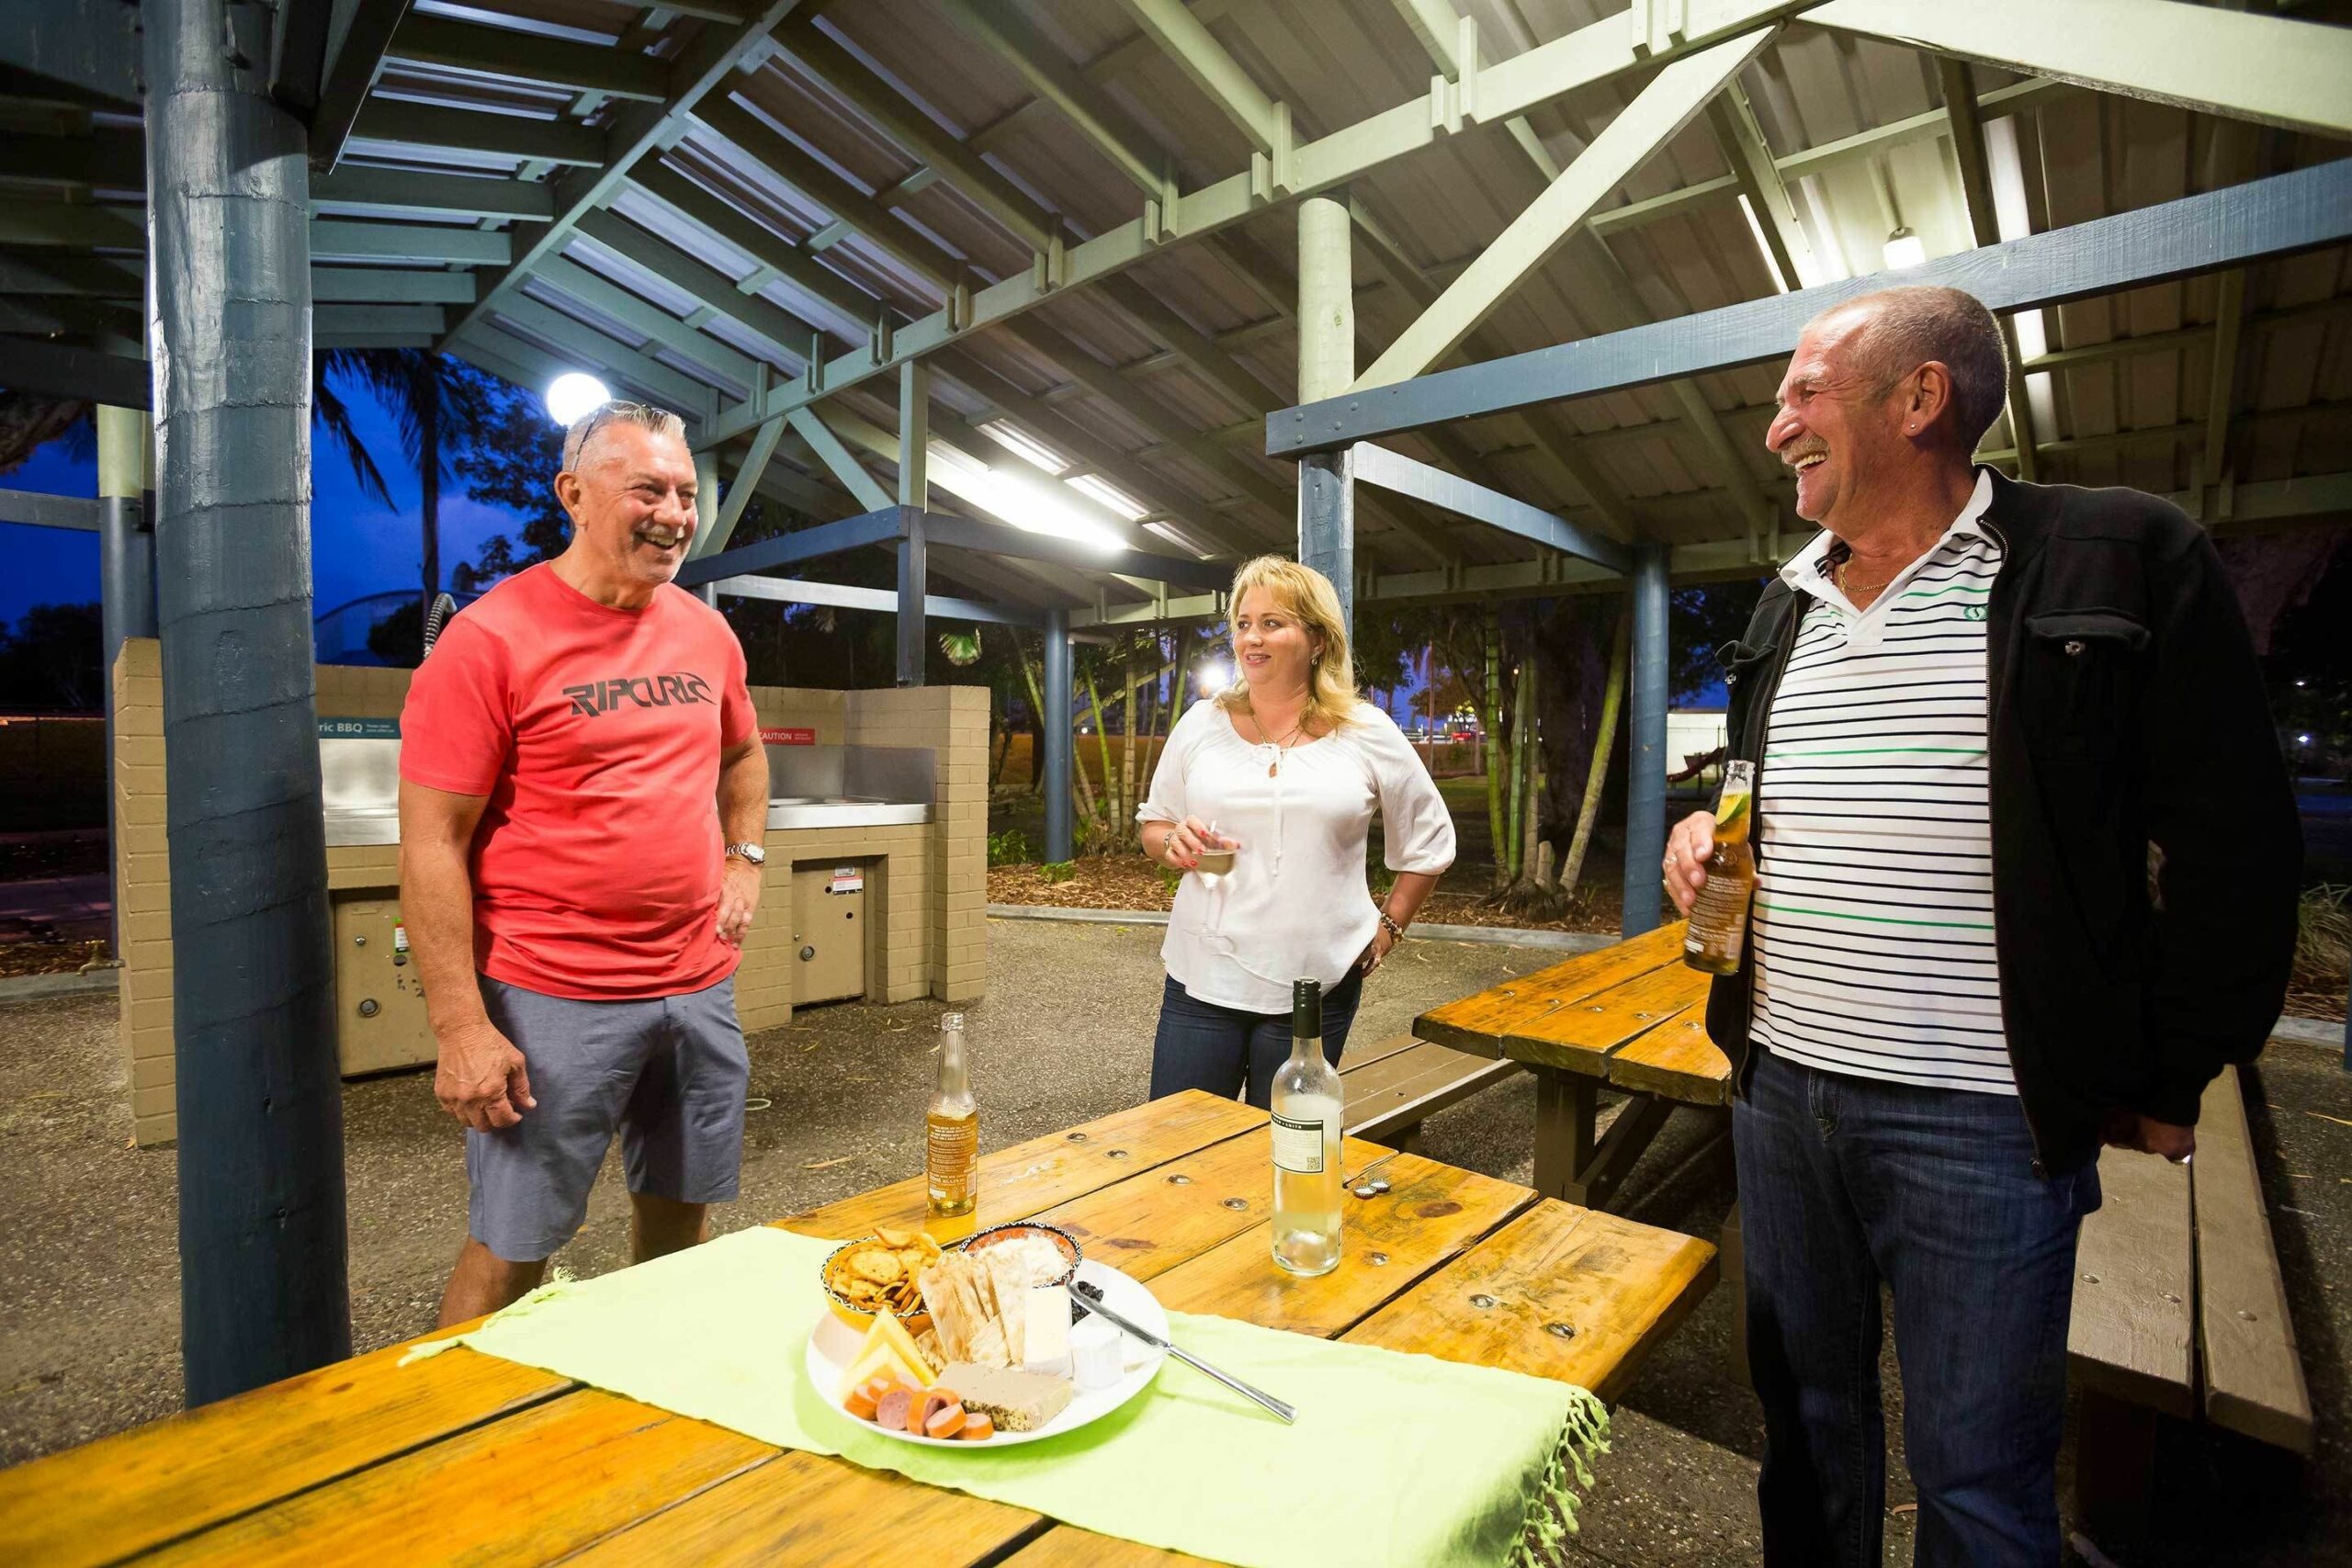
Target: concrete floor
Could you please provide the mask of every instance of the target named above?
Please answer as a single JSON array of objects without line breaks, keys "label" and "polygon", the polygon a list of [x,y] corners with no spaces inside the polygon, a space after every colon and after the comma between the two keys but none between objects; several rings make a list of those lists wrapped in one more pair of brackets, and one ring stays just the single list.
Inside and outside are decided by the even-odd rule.
[{"label": "concrete floor", "polygon": [[[167,1414],[178,1404],[174,1153],[131,1148],[107,994],[0,1003],[0,1464],[16,1461]],[[2308,1465],[2209,1431],[2183,1428],[2167,1439],[2167,1495],[2183,1499],[2137,1540],[2096,1542],[2108,1558],[2125,1564],[2352,1562],[2352,1393],[2344,1359],[2352,1340],[2352,1081],[2329,1052],[2274,1043],[2249,1098],[2305,1363],[2323,1421],[2320,1455]],[[1159,982],[1157,930],[997,919],[990,922],[990,1000],[967,1008],[985,1145],[999,1146],[1102,1115],[1142,1099]],[[752,1042],[753,1096],[741,1201],[719,1215],[728,1230],[854,1193],[916,1170],[937,1006],[819,1008]],[[1614,1443],[1570,1556],[1576,1563],[1716,1565],[1757,1560],[1752,1495],[1761,1428],[1751,1394],[1726,1372],[1730,1295],[1717,1291],[1654,1356],[1617,1414]],[[362,1350],[425,1330],[465,1221],[462,1140],[420,1072],[349,1086],[345,1099],[354,1334]],[[1715,1120],[1679,1111],[1629,1181],[1619,1207],[1634,1217],[1713,1239],[1731,1199],[1728,1146]],[[1498,945],[1412,942],[1367,991],[1357,1038],[1401,1032],[1419,1010],[1556,960],[1558,954]],[[1532,1086],[1522,1077],[1431,1119],[1424,1133],[1431,1157],[1522,1182],[1532,1168]],[[584,1230],[559,1261],[584,1276],[626,1261],[626,1204],[616,1160],[607,1164]],[[1900,1462],[1900,1390],[1890,1352],[1891,1507],[1911,1496]],[[1908,1562],[1910,1512],[1890,1516],[1888,1562]]]}]

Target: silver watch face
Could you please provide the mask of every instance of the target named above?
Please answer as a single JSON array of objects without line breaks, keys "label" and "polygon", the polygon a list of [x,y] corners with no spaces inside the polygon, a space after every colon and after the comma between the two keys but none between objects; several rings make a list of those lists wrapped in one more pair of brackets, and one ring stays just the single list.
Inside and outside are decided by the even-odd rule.
[{"label": "silver watch face", "polygon": [[729,846],[729,852],[739,856],[754,865],[763,865],[766,859],[763,847],[747,843]]}]

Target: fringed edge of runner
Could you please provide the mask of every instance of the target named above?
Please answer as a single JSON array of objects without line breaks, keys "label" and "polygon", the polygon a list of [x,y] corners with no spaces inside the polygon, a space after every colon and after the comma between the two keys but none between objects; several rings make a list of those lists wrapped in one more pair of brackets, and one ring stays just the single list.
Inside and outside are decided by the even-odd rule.
[{"label": "fringed edge of runner", "polygon": [[477,1328],[442,1339],[427,1341],[410,1348],[397,1364],[401,1369],[436,1357],[465,1343],[476,1335],[503,1319],[526,1315],[545,1303],[568,1293],[579,1280],[570,1269],[558,1264],[551,1271],[548,1281],[484,1320]]},{"label": "fringed edge of runner", "polygon": [[1507,1568],[1551,1568],[1567,1537],[1579,1529],[1577,1515],[1578,1488],[1589,1489],[1594,1482],[1589,1460],[1608,1452],[1609,1414],[1599,1399],[1586,1389],[1571,1388],[1572,1401],[1543,1475],[1527,1502],[1522,1529]]}]

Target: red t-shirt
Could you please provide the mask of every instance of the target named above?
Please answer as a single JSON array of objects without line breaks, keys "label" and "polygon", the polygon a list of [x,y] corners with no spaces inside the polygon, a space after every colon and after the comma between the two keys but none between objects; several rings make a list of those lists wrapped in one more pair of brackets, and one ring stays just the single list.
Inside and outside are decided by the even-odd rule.
[{"label": "red t-shirt", "polygon": [[665,585],[641,612],[605,606],[576,591],[543,563],[510,578],[451,620],[412,681],[401,719],[401,776],[428,788],[489,798],[470,852],[478,968],[493,978],[546,994],[588,1000],[684,995],[731,975],[741,953],[716,933],[724,851],[716,795],[722,747],[740,744],[756,729],[741,647],[724,618],[687,591]]}]

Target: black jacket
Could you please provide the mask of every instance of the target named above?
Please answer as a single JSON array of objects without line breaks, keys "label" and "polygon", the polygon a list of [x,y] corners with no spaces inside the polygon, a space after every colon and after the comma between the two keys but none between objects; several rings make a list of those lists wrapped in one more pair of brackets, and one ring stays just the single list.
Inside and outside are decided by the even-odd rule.
[{"label": "black jacket", "polygon": [[[1989,786],[1996,953],[2007,1046],[2044,1174],[2065,1173],[2097,1157],[2102,1120],[2120,1107],[2179,1125],[2196,1122],[2202,1089],[2226,1064],[2253,1059],[2281,1010],[2295,941],[2301,844],[2298,818],[2249,636],[2218,556],[2200,528],[2172,504],[2136,491],[2017,484],[1996,473],[1985,521],[2005,551],[1987,604]],[[1766,587],[1743,641],[1725,646],[1730,756],[1759,759],[1774,695],[1797,629],[1803,597],[1777,580]],[[1706,1018],[1744,1095],[1749,1077],[1752,976],[1747,965],[1713,983]]]}]

